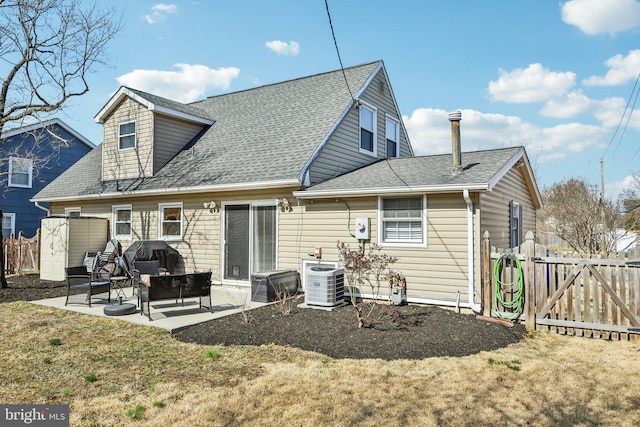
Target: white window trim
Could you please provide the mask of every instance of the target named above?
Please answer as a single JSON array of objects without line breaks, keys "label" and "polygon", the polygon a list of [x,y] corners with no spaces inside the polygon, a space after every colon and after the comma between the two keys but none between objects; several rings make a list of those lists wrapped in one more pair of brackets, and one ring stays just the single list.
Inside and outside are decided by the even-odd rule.
[{"label": "white window trim", "polygon": [[384,236],[383,213],[383,199],[398,199],[404,197],[386,197],[378,196],[378,223],[377,225],[378,231],[377,235],[378,245],[382,247],[413,247],[428,248],[428,243],[427,229],[428,225],[427,220],[427,195],[416,195],[414,196],[405,198],[410,198],[421,197],[423,206],[422,211],[422,225],[423,241],[418,243],[408,241],[404,242],[395,241],[393,242],[386,242],[383,240]]},{"label": "white window trim", "polygon": [[[8,185],[9,187],[22,188],[32,188],[33,168],[33,160],[31,159],[22,158],[14,157],[10,157],[9,162],[9,166]],[[13,162],[16,161],[27,162],[29,170],[28,173],[28,184],[18,184],[12,182],[13,170]]]},{"label": "white window trim", "polygon": [[[132,240],[133,224],[133,212],[131,204],[124,204],[122,205],[112,205],[112,237],[118,240],[127,241]],[[117,231],[117,210],[129,210],[130,214],[130,218],[129,222],[130,226],[130,230],[129,234],[117,234],[116,229]]]},{"label": "white window trim", "polygon": [[[183,202],[174,202],[170,203],[158,203],[158,240],[171,241],[182,241],[184,237],[184,211]],[[179,236],[163,236],[163,216],[164,208],[181,208],[180,228],[180,232]]]},{"label": "white window trim", "polygon": [[66,208],[65,209],[65,217],[70,217],[72,213],[78,212],[76,213],[80,214],[77,216],[81,216],[82,212],[81,211],[81,207],[68,207]]},{"label": "white window trim", "polygon": [[393,122],[396,126],[396,133],[394,142],[396,143],[396,152],[394,157],[400,157],[400,136],[399,138],[400,130],[400,124],[399,120],[392,116],[386,113],[385,130],[385,153],[387,158],[389,157],[389,153],[386,153],[386,142],[387,122]]},{"label": "white window trim", "polygon": [[361,135],[362,124],[360,121],[360,111],[358,111],[358,119],[359,123],[358,132],[359,152],[370,156],[377,157],[377,110],[374,106],[363,101],[359,101],[360,108],[365,108],[373,112],[373,151],[366,150],[362,148],[362,144]]},{"label": "white window trim", "polygon": [[[3,212],[3,217],[4,215],[3,221],[6,219],[10,219],[11,223],[11,231],[9,235],[4,235],[3,233],[3,239],[9,238],[11,234],[13,234],[15,238],[15,224],[16,214],[14,213],[9,213]],[[1,223],[0,226],[2,225]]]},{"label": "white window trim", "polygon": [[[130,121],[120,122],[118,125],[118,149],[122,151],[128,150],[132,150],[136,149],[137,145],[137,123],[134,119]],[[129,123],[133,123],[135,128],[133,133],[134,139],[134,143],[133,147],[129,147],[123,148],[121,146],[121,138],[124,136],[129,136],[133,134],[126,134],[122,135],[120,132],[121,128],[122,125],[131,124]]]}]

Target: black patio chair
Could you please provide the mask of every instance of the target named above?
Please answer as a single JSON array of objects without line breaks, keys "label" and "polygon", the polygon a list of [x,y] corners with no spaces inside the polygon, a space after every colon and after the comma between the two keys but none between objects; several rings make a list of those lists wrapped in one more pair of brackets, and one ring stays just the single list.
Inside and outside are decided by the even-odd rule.
[{"label": "black patio chair", "polygon": [[70,267],[65,268],[67,287],[67,294],[65,304],[66,306],[70,301],[70,297],[74,295],[84,295],[85,297],[83,303],[88,303],[89,307],[91,307],[92,297],[99,294],[108,293],[108,302],[110,302],[111,284],[109,280],[104,281],[100,280],[95,280],[93,274],[87,271],[86,265]]}]

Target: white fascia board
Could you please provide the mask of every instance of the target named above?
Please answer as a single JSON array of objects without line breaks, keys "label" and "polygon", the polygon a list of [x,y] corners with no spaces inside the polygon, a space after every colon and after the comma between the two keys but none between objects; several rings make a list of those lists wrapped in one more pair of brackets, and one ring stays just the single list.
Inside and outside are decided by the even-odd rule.
[{"label": "white fascia board", "polygon": [[152,111],[154,111],[177,118],[201,124],[208,125],[212,125],[215,120],[207,119],[186,113],[181,112],[164,107],[153,105]]},{"label": "white fascia board", "polygon": [[303,167],[298,177],[301,182],[304,182],[304,178],[308,170],[319,154],[340,125],[344,120],[356,102],[381,68],[383,64],[381,62],[371,74],[363,86],[357,93],[352,101],[342,113],[338,120],[336,121],[323,140],[318,146],[310,158]]},{"label": "white fascia board", "polygon": [[105,118],[121,101],[125,97],[129,97],[134,100],[145,106],[148,110],[153,111],[174,117],[202,124],[209,125],[213,124],[214,120],[207,119],[153,104],[153,103],[135,93],[126,87],[122,86],[110,99],[104,107],[99,112],[95,117],[95,122],[102,124]]},{"label": "white fascia board", "polygon": [[539,191],[534,173],[525,151],[522,147],[518,153],[497,172],[488,184],[488,191],[492,191],[495,186],[519,161],[523,161],[526,168],[528,177],[531,181],[531,186],[533,190],[534,194],[531,195],[535,205],[542,206],[542,197]]},{"label": "white fascia board", "polygon": [[10,130],[2,133],[2,137],[0,139],[4,139],[42,128],[45,128],[51,126],[56,125],[64,129],[74,137],[92,149],[98,147],[74,129],[72,128],[59,118],[54,118],[44,121],[35,123]]},{"label": "white fascia board", "polygon": [[300,182],[297,180],[284,180],[280,181],[253,182],[233,184],[191,187],[179,187],[145,190],[138,190],[75,196],[69,196],[46,198],[33,198],[29,200],[32,202],[49,202],[72,201],[121,198],[127,196],[157,196],[171,194],[190,194],[210,192],[238,191],[243,190],[259,190],[272,189],[286,187],[300,187]]},{"label": "white fascia board", "polygon": [[488,191],[488,185],[484,184],[465,184],[445,186],[430,186],[410,187],[366,188],[343,190],[310,191],[306,190],[297,191],[293,192],[294,197],[302,199],[328,199],[338,197],[357,197],[384,196],[404,194],[424,194],[443,193],[458,192],[466,189],[470,191]]}]

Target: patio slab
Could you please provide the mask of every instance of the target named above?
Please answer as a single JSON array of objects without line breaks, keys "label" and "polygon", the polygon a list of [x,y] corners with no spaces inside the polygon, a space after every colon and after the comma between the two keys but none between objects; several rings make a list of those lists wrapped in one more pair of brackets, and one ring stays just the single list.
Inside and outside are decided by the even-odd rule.
[{"label": "patio slab", "polygon": [[[251,301],[250,294],[252,289],[246,288],[234,288],[222,286],[212,286],[211,296],[212,298],[213,312],[199,308],[198,298],[185,298],[183,307],[181,303],[175,304],[175,301],[169,300],[156,301],[151,303],[151,322],[146,315],[141,315],[141,309],[137,306],[137,296],[132,296],[132,288],[126,288],[124,303],[136,304],[136,309],[135,313],[112,316],[106,316],[103,309],[109,305],[106,298],[102,301],[95,297],[90,308],[87,304],[71,303],[65,306],[66,297],[29,301],[34,304],[62,309],[87,314],[113,318],[141,325],[159,327],[172,333],[189,326],[267,305],[269,304]],[[111,304],[119,304],[112,297]]]}]

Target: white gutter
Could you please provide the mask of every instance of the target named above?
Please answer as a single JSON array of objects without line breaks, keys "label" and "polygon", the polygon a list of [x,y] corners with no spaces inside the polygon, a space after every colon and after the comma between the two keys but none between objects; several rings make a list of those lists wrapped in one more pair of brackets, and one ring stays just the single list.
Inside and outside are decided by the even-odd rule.
[{"label": "white gutter", "polygon": [[474,210],[473,203],[470,197],[468,189],[463,189],[463,197],[467,205],[467,217],[468,239],[468,276],[469,298],[469,305],[474,312],[479,313],[482,311],[480,304],[476,304],[474,301],[474,292],[475,288],[474,286],[475,272],[474,263]]},{"label": "white gutter", "polygon": [[388,195],[395,195],[403,193],[446,193],[458,191],[485,191],[489,190],[488,185],[485,183],[481,184],[471,185],[465,184],[455,185],[433,186],[400,187],[378,188],[355,188],[351,190],[337,189],[313,191],[304,190],[292,192],[294,196],[301,199],[320,199],[325,198],[330,199],[338,197],[344,197],[348,196],[355,197],[362,197]]},{"label": "white gutter", "polygon": [[50,209],[48,209],[40,205],[38,201],[35,201],[34,203],[36,207],[40,209],[45,211],[47,214],[48,217],[49,215],[50,217],[51,213]]},{"label": "white gutter", "polygon": [[33,199],[29,200],[33,202],[42,201],[49,202],[104,199],[115,198],[126,196],[149,196],[173,194],[191,194],[207,192],[218,192],[240,190],[260,190],[284,187],[289,186],[301,186],[300,182],[296,179],[290,180],[253,182],[234,184],[203,186],[193,187],[182,187],[142,190],[137,190],[74,196],[68,196]]}]

